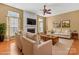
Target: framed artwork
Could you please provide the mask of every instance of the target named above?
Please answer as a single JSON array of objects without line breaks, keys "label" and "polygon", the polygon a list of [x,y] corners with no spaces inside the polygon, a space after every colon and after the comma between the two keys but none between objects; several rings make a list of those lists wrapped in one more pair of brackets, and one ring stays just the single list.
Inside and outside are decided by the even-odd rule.
[{"label": "framed artwork", "polygon": [[70,20],[63,20],[62,23],[62,28],[69,28],[70,26]]},{"label": "framed artwork", "polygon": [[61,26],[61,22],[55,22],[53,23],[55,28],[60,28]]}]

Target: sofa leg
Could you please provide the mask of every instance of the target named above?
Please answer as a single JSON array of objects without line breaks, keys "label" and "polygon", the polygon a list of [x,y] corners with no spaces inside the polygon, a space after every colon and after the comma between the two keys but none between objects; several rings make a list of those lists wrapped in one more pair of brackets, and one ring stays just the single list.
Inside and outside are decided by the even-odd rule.
[{"label": "sofa leg", "polygon": [[22,55],[24,55],[24,52],[23,54],[22,49],[20,49],[21,56]]}]

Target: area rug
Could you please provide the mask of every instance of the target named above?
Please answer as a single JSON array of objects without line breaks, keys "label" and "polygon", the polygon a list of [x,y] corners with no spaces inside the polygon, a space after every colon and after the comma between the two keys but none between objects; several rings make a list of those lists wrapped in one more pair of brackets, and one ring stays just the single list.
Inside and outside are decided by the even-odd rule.
[{"label": "area rug", "polygon": [[59,42],[54,45],[53,44],[52,51],[52,55],[68,55],[68,53],[72,45],[73,41],[74,40],[66,39],[59,39]]}]

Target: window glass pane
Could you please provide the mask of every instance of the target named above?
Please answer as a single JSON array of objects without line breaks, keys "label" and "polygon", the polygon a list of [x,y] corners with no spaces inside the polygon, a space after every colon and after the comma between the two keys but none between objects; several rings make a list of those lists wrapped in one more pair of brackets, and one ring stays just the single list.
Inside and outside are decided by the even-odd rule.
[{"label": "window glass pane", "polygon": [[8,16],[15,17],[19,17],[19,13],[11,11],[8,11]]},{"label": "window glass pane", "polygon": [[12,18],[11,16],[10,21],[10,27],[18,27],[18,19],[16,18]]},{"label": "window glass pane", "polygon": [[39,19],[39,32],[43,32],[43,19]]},{"label": "window glass pane", "polygon": [[10,27],[10,36],[14,36],[15,34],[18,30],[18,18],[15,18],[11,17],[10,19],[9,17]]}]

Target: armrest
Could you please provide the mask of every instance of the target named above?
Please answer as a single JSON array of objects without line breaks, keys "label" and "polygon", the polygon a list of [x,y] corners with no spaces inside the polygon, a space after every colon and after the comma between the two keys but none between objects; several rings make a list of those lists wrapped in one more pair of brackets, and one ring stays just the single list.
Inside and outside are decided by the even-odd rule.
[{"label": "armrest", "polygon": [[37,55],[52,55],[52,40],[48,40],[48,41],[42,43],[38,45],[35,45],[34,48],[34,54]]}]

